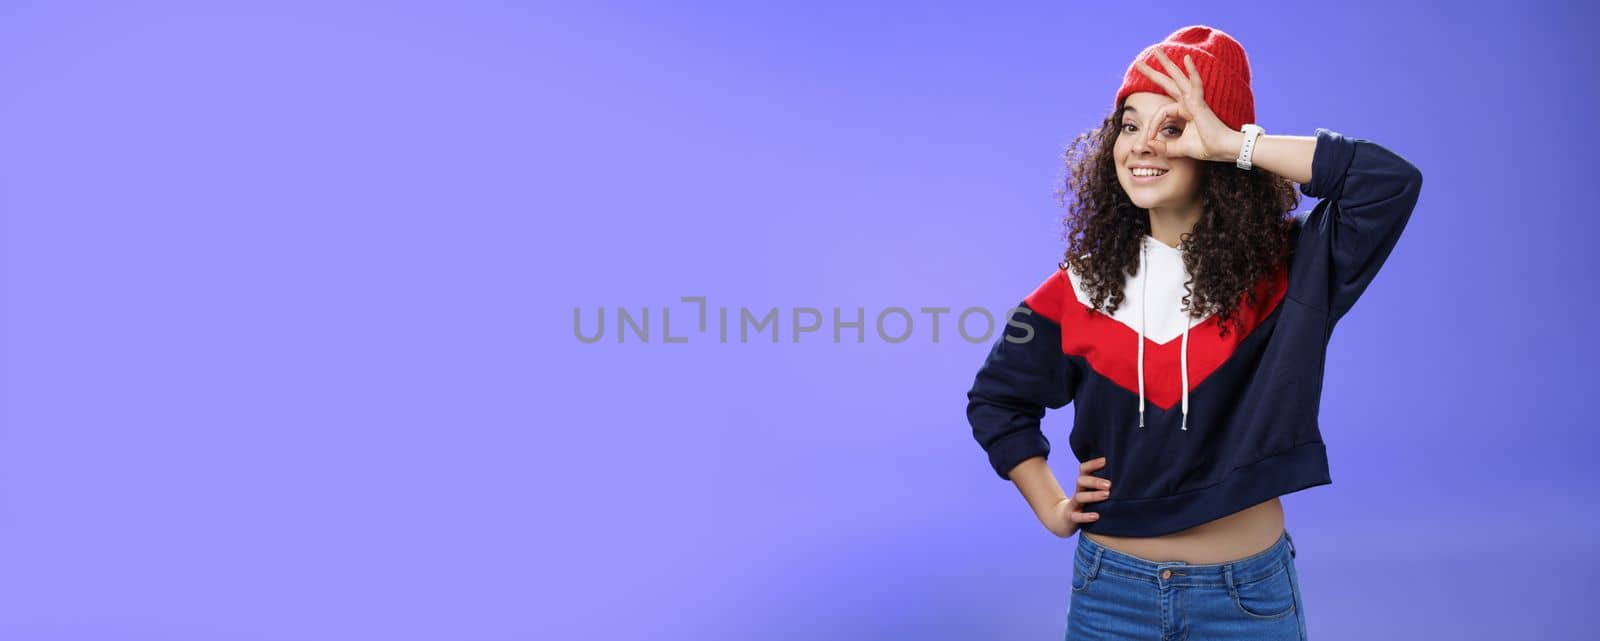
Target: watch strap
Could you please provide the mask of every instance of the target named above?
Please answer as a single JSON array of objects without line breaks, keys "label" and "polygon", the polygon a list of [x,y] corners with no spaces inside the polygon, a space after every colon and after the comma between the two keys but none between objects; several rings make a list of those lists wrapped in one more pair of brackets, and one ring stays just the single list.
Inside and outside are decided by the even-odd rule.
[{"label": "watch strap", "polygon": [[1265,133],[1263,128],[1255,124],[1244,124],[1241,129],[1244,135],[1243,140],[1236,162],[1237,167],[1244,170],[1250,170],[1252,166],[1252,158],[1254,146],[1259,135]]}]

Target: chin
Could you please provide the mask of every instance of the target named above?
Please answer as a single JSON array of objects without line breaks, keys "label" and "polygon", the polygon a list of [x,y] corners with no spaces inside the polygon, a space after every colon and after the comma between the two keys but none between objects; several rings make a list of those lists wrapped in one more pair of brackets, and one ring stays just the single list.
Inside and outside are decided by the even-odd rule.
[{"label": "chin", "polygon": [[1127,191],[1130,201],[1137,207],[1146,210],[1167,205],[1170,199],[1164,194],[1154,194],[1141,190],[1135,191]]}]

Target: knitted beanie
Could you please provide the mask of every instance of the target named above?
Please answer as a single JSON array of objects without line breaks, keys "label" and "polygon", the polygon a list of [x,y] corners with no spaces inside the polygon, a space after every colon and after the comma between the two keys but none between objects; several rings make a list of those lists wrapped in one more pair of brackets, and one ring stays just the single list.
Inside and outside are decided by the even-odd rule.
[{"label": "knitted beanie", "polygon": [[1157,72],[1168,76],[1166,70],[1155,53],[1158,48],[1187,76],[1188,72],[1183,59],[1185,55],[1190,56],[1201,78],[1204,101],[1223,123],[1237,131],[1243,124],[1255,122],[1253,95],[1250,85],[1250,71],[1248,59],[1241,44],[1223,31],[1203,25],[1193,25],[1178,29],[1161,42],[1146,47],[1127,68],[1123,83],[1113,103],[1113,109],[1130,94],[1136,92],[1151,92],[1171,97],[1164,89],[1137,68],[1138,60],[1144,60]]}]

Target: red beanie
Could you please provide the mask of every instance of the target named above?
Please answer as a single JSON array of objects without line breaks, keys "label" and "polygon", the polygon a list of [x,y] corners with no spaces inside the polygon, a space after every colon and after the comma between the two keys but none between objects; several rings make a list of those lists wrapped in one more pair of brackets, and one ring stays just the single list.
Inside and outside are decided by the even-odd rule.
[{"label": "red beanie", "polygon": [[1121,104],[1124,98],[1133,92],[1151,92],[1171,97],[1167,92],[1137,68],[1137,61],[1144,60],[1157,72],[1166,75],[1166,70],[1154,52],[1159,48],[1184,74],[1188,73],[1183,57],[1190,56],[1201,78],[1204,101],[1221,121],[1232,129],[1239,130],[1243,124],[1256,122],[1248,59],[1241,44],[1225,32],[1203,25],[1193,25],[1178,29],[1161,42],[1145,47],[1129,66],[1112,108]]}]

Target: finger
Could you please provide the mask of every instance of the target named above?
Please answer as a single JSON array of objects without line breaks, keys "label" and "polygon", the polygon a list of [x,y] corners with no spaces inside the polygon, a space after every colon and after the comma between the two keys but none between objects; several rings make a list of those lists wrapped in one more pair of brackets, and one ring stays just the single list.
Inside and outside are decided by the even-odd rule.
[{"label": "finger", "polygon": [[1166,142],[1159,138],[1169,120],[1177,120],[1180,125],[1187,122],[1182,103],[1174,102],[1160,108],[1156,111],[1152,120],[1154,124],[1149,128],[1149,142]]},{"label": "finger", "polygon": [[1082,475],[1077,480],[1078,486],[1082,488],[1093,489],[1109,489],[1111,484],[1109,480],[1103,478],[1087,475]]},{"label": "finger", "polygon": [[1174,107],[1177,103],[1171,103],[1157,109],[1151,119],[1151,123],[1146,132],[1146,137],[1148,142],[1153,143],[1161,142],[1160,137],[1161,132]]},{"label": "finger", "polygon": [[1189,74],[1191,85],[1191,89],[1197,98],[1203,98],[1204,93],[1202,81],[1199,73],[1193,61],[1191,56],[1186,54],[1184,57],[1185,64]]},{"label": "finger", "polygon": [[1167,75],[1172,78],[1179,89],[1186,93],[1189,91],[1189,87],[1188,78],[1164,52],[1164,51],[1158,48],[1155,52]]},{"label": "finger", "polygon": [[1069,519],[1074,522],[1079,523],[1091,522],[1096,520],[1099,518],[1099,514],[1094,512],[1074,512],[1069,515]]},{"label": "finger", "polygon": [[1182,93],[1172,79],[1156,70],[1143,60],[1140,60],[1136,65],[1137,69],[1148,77],[1176,100],[1181,99]]},{"label": "finger", "polygon": [[1152,128],[1159,132],[1163,126],[1171,122],[1181,125],[1187,124],[1190,118],[1186,105],[1180,102],[1174,102],[1163,106],[1157,110],[1153,119]]},{"label": "finger", "polygon": [[1103,490],[1095,490],[1091,491],[1082,491],[1078,492],[1073,495],[1073,500],[1080,504],[1102,501],[1109,499],[1109,491]]},{"label": "finger", "polygon": [[1086,473],[1102,467],[1106,464],[1106,457],[1098,457],[1098,458],[1087,461],[1080,464],[1080,472]]}]

